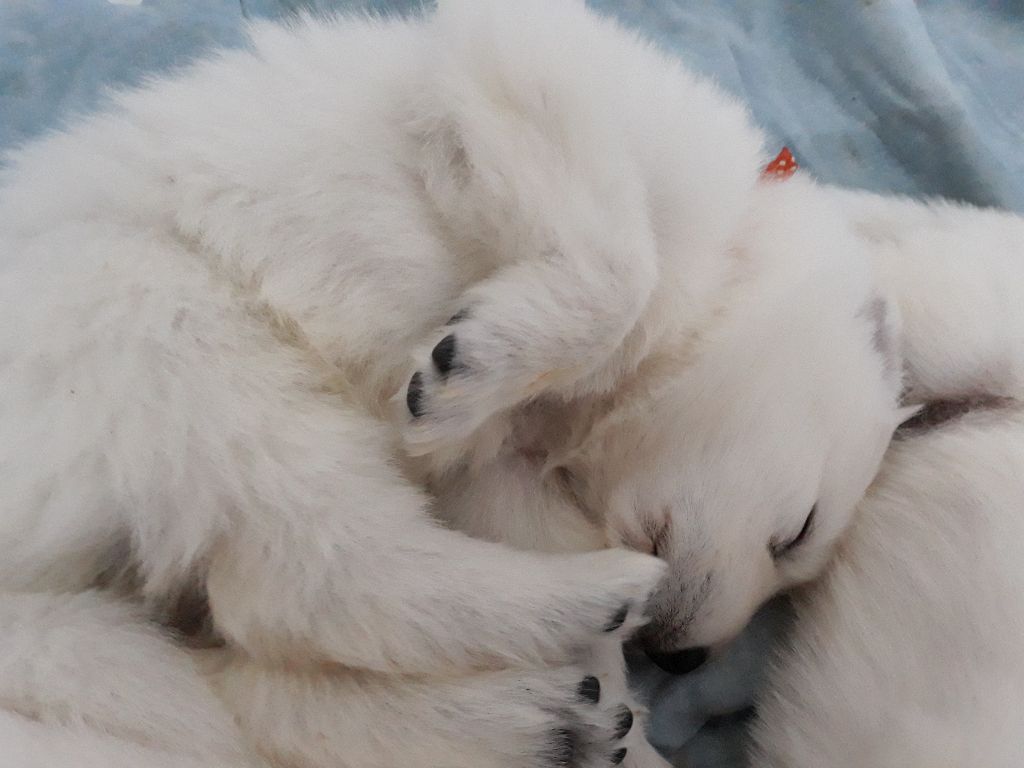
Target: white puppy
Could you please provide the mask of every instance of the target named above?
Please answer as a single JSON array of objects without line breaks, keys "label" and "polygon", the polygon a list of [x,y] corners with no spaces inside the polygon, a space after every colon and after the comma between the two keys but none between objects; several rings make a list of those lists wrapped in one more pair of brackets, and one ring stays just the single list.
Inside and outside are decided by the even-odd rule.
[{"label": "white puppy", "polygon": [[907,399],[933,403],[888,453],[880,475],[822,581],[797,596],[795,631],[769,677],[757,724],[755,766],[797,768],[968,766],[975,768],[1009,768],[1024,764],[1024,660],[1021,641],[1024,631],[1024,417],[1020,405],[1024,391],[1024,221],[1011,215],[944,204],[929,206],[851,193],[838,193],[863,237],[871,241],[901,304],[905,325]]},{"label": "white puppy", "polygon": [[[762,138],[732,101],[578,2],[501,4],[448,0],[427,20],[355,20],[255,29],[251,49],[229,52],[118,100],[112,110],[23,149],[5,172],[0,190],[0,426],[0,589],[12,592],[80,592],[99,584],[136,597],[158,618],[193,593],[208,599],[213,625],[228,643],[214,681],[262,752],[280,762],[305,765],[592,766],[625,761],[656,763],[628,719],[615,629],[636,627],[643,603],[669,564],[673,575],[659,590],[648,640],[669,666],[685,647],[716,643],[734,634],[762,599],[818,570],[872,476],[900,414],[893,339],[899,322],[841,208],[807,180],[761,183]],[[539,554],[471,538],[435,524],[426,485],[468,532],[530,546],[582,506],[587,517],[546,549],[623,545],[646,553]],[[605,670],[598,695],[591,664]]]},{"label": "white puppy", "polygon": [[822,582],[798,597],[794,634],[768,680],[755,733],[758,748],[753,765],[792,768],[836,767],[921,768],[928,766],[1010,768],[1024,763],[1024,664],[1020,644],[1024,633],[1024,481],[1024,416],[1016,410],[973,414],[930,432],[897,440],[884,464],[882,474]]},{"label": "white puppy", "polygon": [[700,648],[725,643],[739,631],[759,605],[776,593],[818,574],[877,469],[892,432],[908,412],[896,406],[901,387],[899,315],[873,266],[870,247],[849,228],[844,210],[827,191],[802,178],[764,184],[747,195],[747,219],[728,247],[744,259],[742,274],[723,296],[728,300],[716,320],[699,334],[659,348],[611,395],[581,399],[571,406],[542,399],[513,418],[515,438],[491,465],[470,467],[466,481],[434,484],[443,499],[440,509],[477,534],[535,546],[543,536],[556,547],[577,533],[547,508],[519,510],[535,523],[529,527],[495,509],[514,493],[509,488],[529,476],[529,461],[542,460],[552,499],[560,482],[572,504],[582,508],[605,542],[659,555],[671,568],[649,609],[653,620],[642,631],[647,650],[666,670],[681,671],[704,655]]},{"label": "white puppy", "polygon": [[[624,711],[608,696],[594,707],[580,692],[582,655],[607,630],[633,626],[664,568],[654,557],[621,551],[561,556],[521,552],[448,531],[430,520],[427,495],[400,472],[398,438],[386,419],[392,395],[409,380],[413,347],[463,307],[457,346],[463,397],[427,379],[416,440],[455,443],[491,412],[528,395],[540,374],[566,369],[547,383],[565,393],[607,391],[665,334],[702,324],[731,268],[720,252],[742,212],[726,204],[756,180],[757,136],[738,109],[620,31],[573,6],[492,15],[454,1],[429,21],[352,21],[255,30],[252,50],[229,52],[142,91],[121,96],[112,110],[23,149],[5,172],[0,197],[2,426],[0,449],[0,585],[8,592],[78,592],[100,584],[139,596],[154,616],[170,614],[182,595],[207,595],[214,625],[236,655],[216,679],[227,696],[239,678],[263,680],[266,697],[247,686],[239,708],[286,696],[275,708],[238,713],[264,751],[282,760],[360,764],[545,765],[573,750],[580,765],[620,760]],[[323,729],[308,719],[276,741],[274,727],[304,694],[322,691],[296,672],[294,696],[269,665],[282,662],[362,669],[364,677],[344,677],[322,707]],[[696,190],[681,180],[688,156],[667,174],[662,151],[684,136],[698,148],[723,138],[748,159]],[[656,292],[664,303],[673,286],[686,285],[680,310],[640,323]],[[398,675],[448,679],[419,690]],[[637,68],[631,77],[611,77],[625,60]],[[339,710],[352,731],[336,727]]]}]

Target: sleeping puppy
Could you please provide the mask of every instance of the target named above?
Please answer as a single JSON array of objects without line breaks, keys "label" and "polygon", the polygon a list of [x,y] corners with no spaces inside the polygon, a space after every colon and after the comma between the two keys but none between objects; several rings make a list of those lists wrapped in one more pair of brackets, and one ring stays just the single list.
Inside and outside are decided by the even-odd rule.
[{"label": "sleeping puppy", "polygon": [[893,444],[877,480],[822,580],[796,597],[796,621],[779,657],[770,668],[754,727],[753,767],[764,768],[956,767],[1009,768],[1024,763],[1024,662],[1021,657],[1021,639],[1024,635],[1024,482],[1024,417],[1019,406],[983,407],[933,429],[915,429]]},{"label": "sleeping puppy", "polygon": [[754,766],[767,768],[949,766],[1007,768],[1024,763],[1024,663],[1020,652],[1024,628],[1024,482],[1024,414],[1024,220],[1014,215],[941,203],[928,205],[858,193],[837,192],[859,235],[870,243],[903,311],[906,399],[928,405],[902,430],[822,580],[797,595],[794,631],[770,671],[755,728]]},{"label": "sleeping puppy", "polygon": [[[100,587],[138,605],[146,618],[165,619],[182,603],[208,601],[212,629],[226,644],[203,669],[262,756],[286,765],[600,766],[660,764],[645,744],[624,688],[618,644],[642,620],[642,607],[666,570],[656,557],[620,549],[573,554],[526,552],[445,529],[432,518],[430,494],[401,466],[406,450],[440,467],[479,453],[490,421],[534,394],[571,400],[609,395],[665,342],[708,323],[736,266],[724,247],[741,221],[744,192],[756,184],[761,145],[740,108],[580,4],[529,3],[511,10],[453,0],[427,19],[382,21],[360,18],[254,29],[252,43],[117,98],[109,110],[26,147],[9,159],[0,184],[0,594],[28,592],[83,633],[102,621],[101,608],[66,611],[68,596]],[[97,734],[147,740],[142,705],[96,714],[93,700],[73,694],[101,672],[84,659],[59,698],[47,686],[0,675],[3,705],[61,733],[60,739],[32,738],[46,764],[88,759]],[[690,181],[694,163],[678,142],[705,155],[722,140],[741,161]],[[8,649],[28,647],[37,610],[10,597]],[[125,677],[157,641],[141,630],[118,634]],[[208,754],[209,763],[244,751],[224,744]]]},{"label": "sleeping puppy", "polygon": [[[808,179],[762,183],[763,140],[739,105],[578,2],[495,3],[448,0],[429,18],[402,20],[351,19],[254,29],[252,44],[120,97],[109,111],[27,147],[11,159],[0,187],[0,591],[62,596],[101,585],[159,617],[194,593],[208,600],[212,626],[226,644],[208,677],[263,756],[284,765],[486,767],[659,765],[635,724],[617,644],[644,620],[642,606],[656,589],[646,641],[672,667],[681,650],[725,641],[768,594],[814,575],[872,476],[900,414],[894,348],[898,316],[842,209]],[[89,722],[73,698],[31,710],[59,729],[68,710]],[[575,509],[582,520],[556,542],[537,539]],[[436,524],[445,511],[478,539]],[[612,548],[602,552],[540,553],[515,544],[552,549]],[[125,709],[119,733],[141,733]],[[29,692],[8,685],[13,708]]]},{"label": "sleeping puppy", "polygon": [[[1024,378],[1024,299],[1014,287],[1024,283],[1024,221],[1018,216],[940,201],[923,202],[821,186],[798,177],[756,186],[747,197],[747,218],[728,248],[744,257],[743,269],[724,294],[729,298],[708,328],[650,355],[611,397],[579,400],[573,407],[541,397],[510,419],[512,439],[493,464],[473,467],[474,480],[436,483],[447,494],[443,508],[459,525],[479,535],[545,549],[610,544],[653,553],[669,562],[669,574],[647,608],[651,620],[639,638],[657,664],[671,672],[687,672],[734,635],[767,597],[810,580],[820,573],[846,528],[896,426],[923,406],[1019,398]],[[506,499],[519,482],[524,490],[517,516],[485,511],[499,489]],[[531,466],[545,479],[538,487]]]},{"label": "sleeping puppy", "polygon": [[[668,562],[669,573],[647,608],[651,621],[640,632],[651,658],[670,671],[683,672],[735,635],[764,600],[819,573],[874,474],[895,427],[911,413],[897,404],[902,389],[900,315],[863,239],[858,238],[831,192],[801,177],[756,185],[745,198],[745,221],[726,248],[741,265],[723,296],[721,308],[706,328],[659,346],[610,394],[565,401],[541,397],[509,418],[511,438],[495,459],[434,481],[445,514],[474,534],[529,546],[612,545],[654,554]],[[516,515],[508,515],[509,496],[527,498]],[[542,509],[537,498],[560,501]]]}]

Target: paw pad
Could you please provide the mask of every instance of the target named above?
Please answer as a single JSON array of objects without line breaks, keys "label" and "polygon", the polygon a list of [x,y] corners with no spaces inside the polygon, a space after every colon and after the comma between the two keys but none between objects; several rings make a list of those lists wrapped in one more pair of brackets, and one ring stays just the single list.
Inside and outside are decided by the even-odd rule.
[{"label": "paw pad", "polygon": [[456,349],[457,345],[455,335],[449,334],[442,339],[432,350],[431,357],[436,367],[442,375],[446,375],[455,367]]},{"label": "paw pad", "polygon": [[588,701],[595,704],[600,700],[600,683],[597,677],[589,676],[582,680],[578,687],[577,691],[581,699]]},{"label": "paw pad", "polygon": [[630,731],[633,725],[634,720],[634,716],[632,712],[626,705],[622,705],[621,710],[616,721],[617,728],[615,732],[615,738],[618,739],[624,738]]},{"label": "paw pad", "polygon": [[415,417],[421,416],[423,412],[423,378],[421,372],[416,372],[412,377],[409,383],[406,398],[406,403],[409,411]]},{"label": "paw pad", "polygon": [[570,730],[560,729],[552,733],[551,764],[560,768],[567,768],[572,765],[576,751],[576,739],[574,735]]}]

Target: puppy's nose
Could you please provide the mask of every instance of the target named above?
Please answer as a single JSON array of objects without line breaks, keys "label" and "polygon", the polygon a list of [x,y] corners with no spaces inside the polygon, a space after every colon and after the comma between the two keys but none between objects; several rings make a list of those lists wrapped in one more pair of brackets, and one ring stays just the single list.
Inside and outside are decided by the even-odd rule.
[{"label": "puppy's nose", "polygon": [[667,672],[677,675],[683,675],[695,670],[705,663],[708,657],[708,649],[704,647],[692,647],[680,651],[664,653],[649,650],[645,653],[658,667]]}]

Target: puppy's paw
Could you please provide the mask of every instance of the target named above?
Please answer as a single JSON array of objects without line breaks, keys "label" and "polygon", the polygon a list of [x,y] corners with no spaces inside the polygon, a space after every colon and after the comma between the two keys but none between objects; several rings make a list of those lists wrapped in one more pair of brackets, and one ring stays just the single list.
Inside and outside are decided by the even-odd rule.
[{"label": "puppy's paw", "polygon": [[531,329],[514,318],[505,318],[481,305],[455,313],[432,343],[417,354],[418,363],[403,392],[399,406],[404,408],[404,435],[406,447],[411,455],[422,455],[450,447],[466,438],[492,416],[525,401],[562,380],[572,373],[545,366],[531,354]]},{"label": "puppy's paw", "polygon": [[473,596],[479,598],[478,607],[464,614],[471,620],[460,626],[444,625],[451,636],[450,644],[465,644],[470,654],[481,661],[470,661],[473,668],[484,669],[558,666],[579,662],[597,644],[621,645],[625,638],[646,621],[645,604],[664,574],[665,564],[650,556],[624,550],[609,550],[572,554],[519,553],[505,559],[497,548],[481,563],[483,570],[473,581]]},{"label": "puppy's paw", "polygon": [[492,415],[515,404],[526,396],[512,367],[510,356],[504,348],[508,343],[478,316],[474,317],[469,310],[462,310],[452,317],[442,330],[440,338],[416,355],[419,361],[405,389],[404,402],[406,411],[404,436],[407,449],[413,456],[434,452],[463,440]]},{"label": "puppy's paw", "polygon": [[587,653],[596,641],[620,643],[648,620],[645,614],[645,604],[665,573],[665,563],[647,555],[616,549],[569,555],[543,555],[527,568],[530,572],[508,577],[508,583],[517,585],[515,590],[508,593],[507,612],[512,619],[500,638],[502,645],[495,653],[514,663],[570,663]]},{"label": "puppy's paw", "polygon": [[479,676],[472,681],[472,691],[464,690],[459,694],[481,699],[474,706],[477,721],[470,725],[485,741],[482,745],[491,754],[481,758],[481,763],[498,765],[504,768],[610,768],[627,762],[629,751],[625,740],[633,730],[635,718],[630,705],[606,694],[599,676],[575,665],[547,670],[500,673]]},{"label": "puppy's paw", "polygon": [[[627,637],[648,620],[644,611],[646,602],[661,582],[666,570],[666,563],[653,557],[621,549],[608,549],[572,556],[574,566],[573,573],[562,580],[563,589],[575,592],[573,599],[579,610],[592,614],[587,623],[599,626],[602,633],[615,633]],[[605,617],[604,623],[598,623],[601,617]]]}]

